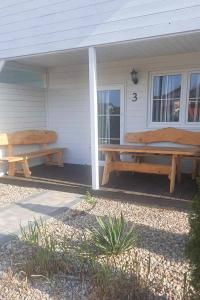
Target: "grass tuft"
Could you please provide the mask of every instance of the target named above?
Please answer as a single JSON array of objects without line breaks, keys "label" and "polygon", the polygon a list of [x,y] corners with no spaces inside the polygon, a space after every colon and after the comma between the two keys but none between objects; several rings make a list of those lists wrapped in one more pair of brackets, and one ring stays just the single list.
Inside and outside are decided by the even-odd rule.
[{"label": "grass tuft", "polygon": [[97,201],[95,197],[91,195],[92,194],[88,191],[87,191],[85,196],[83,198],[86,203],[93,205],[95,205]]}]

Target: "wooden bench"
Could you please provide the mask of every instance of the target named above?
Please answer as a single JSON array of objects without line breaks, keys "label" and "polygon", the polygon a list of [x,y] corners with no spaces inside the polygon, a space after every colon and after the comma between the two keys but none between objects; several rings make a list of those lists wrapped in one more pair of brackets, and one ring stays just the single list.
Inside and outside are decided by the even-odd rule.
[{"label": "wooden bench", "polygon": [[[4,161],[8,163],[8,176],[14,176],[16,172],[16,164],[21,164],[23,172],[25,177],[29,177],[31,174],[28,163],[28,161],[34,158],[45,157],[45,164],[50,165],[57,165],[63,167],[64,165],[62,157],[63,157],[64,148],[49,148],[48,145],[56,142],[57,138],[57,134],[53,131],[41,130],[28,130],[24,131],[19,131],[11,133],[0,133],[0,146],[7,146],[7,156],[0,158],[0,161]],[[31,152],[15,153],[15,146],[26,146],[28,145],[41,145],[42,149],[35,151]]]},{"label": "wooden bench", "polygon": [[[133,133],[127,133],[125,136],[125,142],[130,144],[128,145],[100,145],[98,150],[104,153],[106,157],[102,181],[102,185],[108,183],[110,173],[114,171],[128,171],[146,173],[150,173],[167,175],[170,180],[170,193],[174,192],[176,176],[180,182],[181,174],[180,161],[182,157],[188,157],[196,160],[200,158],[200,132],[193,132],[172,128],[166,128],[158,130]],[[161,156],[159,157],[167,156],[170,160],[170,164],[154,163],[141,160],[145,157],[149,157],[151,156]],[[124,160],[120,155],[125,154],[135,158],[135,160],[129,161]],[[175,144],[168,146],[160,144],[168,142]]]},{"label": "wooden bench", "polygon": [[[174,144],[175,144],[192,147],[190,146],[198,147],[200,151],[200,132],[197,132],[185,130],[174,128],[168,127],[170,128],[164,128],[150,131],[133,133],[127,133],[125,136],[125,142],[130,143],[148,145],[158,143],[164,143],[168,142]],[[192,156],[187,156],[187,157],[192,159],[192,178],[195,179],[198,169],[198,162],[200,159],[198,156],[190,155]],[[180,162],[182,157],[183,156],[179,155],[176,160],[178,180],[180,181],[181,173],[181,166]],[[136,155],[136,159],[139,163],[141,161],[141,157],[145,156],[147,154],[141,154],[140,156]]]}]

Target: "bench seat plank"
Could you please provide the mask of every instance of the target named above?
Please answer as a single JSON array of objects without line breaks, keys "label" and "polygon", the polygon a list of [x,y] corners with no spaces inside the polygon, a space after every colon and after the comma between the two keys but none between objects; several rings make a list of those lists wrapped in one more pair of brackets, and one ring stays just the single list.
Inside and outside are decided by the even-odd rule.
[{"label": "bench seat plank", "polygon": [[39,157],[44,156],[55,154],[59,152],[62,152],[66,149],[64,148],[52,148],[43,150],[41,150],[30,152],[18,154],[15,156],[22,159],[28,159],[35,158]]}]

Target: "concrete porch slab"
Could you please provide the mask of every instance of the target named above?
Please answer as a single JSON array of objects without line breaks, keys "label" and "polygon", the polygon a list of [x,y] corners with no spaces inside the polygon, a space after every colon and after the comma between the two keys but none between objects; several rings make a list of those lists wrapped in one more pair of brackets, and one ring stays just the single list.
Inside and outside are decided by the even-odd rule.
[{"label": "concrete porch slab", "polygon": [[20,229],[20,225],[25,226],[27,225],[28,221],[32,221],[34,218],[37,219],[41,218],[46,219],[60,213],[65,211],[80,202],[83,196],[79,194],[55,191],[47,191],[42,193],[29,197],[21,201],[10,205],[0,210],[0,245],[10,240],[14,234],[18,234]]}]

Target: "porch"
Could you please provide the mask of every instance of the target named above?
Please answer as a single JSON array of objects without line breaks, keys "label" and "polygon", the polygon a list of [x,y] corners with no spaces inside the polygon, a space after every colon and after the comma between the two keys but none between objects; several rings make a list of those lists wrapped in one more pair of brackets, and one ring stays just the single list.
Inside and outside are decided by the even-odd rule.
[{"label": "porch", "polygon": [[[198,105],[199,97],[188,98],[188,83],[193,73],[200,75],[198,63],[200,56],[199,50],[200,42],[199,33],[190,33],[173,36],[167,36],[118,44],[112,44],[95,48],[58,52],[19,58],[1,64],[4,83],[1,101],[3,102],[1,115],[2,119],[0,130],[6,132],[17,130],[36,129],[47,129],[56,131],[58,138],[56,146],[66,148],[64,159],[65,164],[77,164],[77,166],[61,169],[38,167],[34,167],[31,180],[41,182],[41,176],[47,183],[49,174],[52,182],[57,180],[72,185],[75,177],[75,186],[85,186],[87,190],[91,184],[93,190],[99,190],[99,171],[98,142],[124,144],[124,133],[143,131],[170,126],[189,130],[200,131],[200,117]],[[122,190],[143,194],[147,193],[168,198],[167,177],[141,174],[127,174],[117,177],[113,174],[109,183],[105,188],[100,187],[101,191],[107,188],[117,191]],[[98,133],[98,119],[103,119],[105,115],[98,112],[98,91],[106,92],[100,95],[101,100],[107,96],[107,91],[117,92],[118,100],[114,102],[115,114],[108,114],[109,125],[114,127],[112,134],[105,135],[105,131],[102,125]],[[153,75],[158,83],[160,78],[165,76],[170,83],[168,93],[171,98],[163,110],[160,98],[151,96]],[[181,183],[176,185],[176,190],[172,197],[187,199],[191,199],[194,192],[194,184],[186,174],[187,184],[183,179]],[[191,162],[187,161],[183,166],[183,172],[191,173]],[[137,83],[132,80],[130,73],[133,69],[137,71]],[[13,72],[14,83],[8,82],[9,76]],[[115,125],[111,124],[111,118],[116,117]],[[38,165],[42,161],[34,161],[32,165]],[[155,112],[151,111],[155,106]],[[4,156],[4,150],[0,149]],[[27,72],[20,72],[27,69]]]},{"label": "porch", "polygon": [[[124,202],[138,203],[140,205],[155,206],[167,208],[173,208],[189,210],[191,200],[196,192],[196,184],[188,174],[183,174],[181,183],[177,183],[175,191],[172,196],[169,192],[168,179],[166,176],[147,174],[124,172],[117,175],[114,171],[111,176],[108,184],[102,187],[102,185],[98,191],[93,191],[98,197],[109,198],[115,200],[120,200]],[[50,167],[43,165],[32,167],[31,170],[32,174],[30,178],[25,178],[20,175],[13,177],[4,176],[0,178],[0,183],[33,188],[82,194],[84,195],[86,192],[91,190],[92,176],[90,166],[73,164],[65,164],[64,168],[60,168],[55,166]],[[100,166],[100,179],[103,170]]]}]

